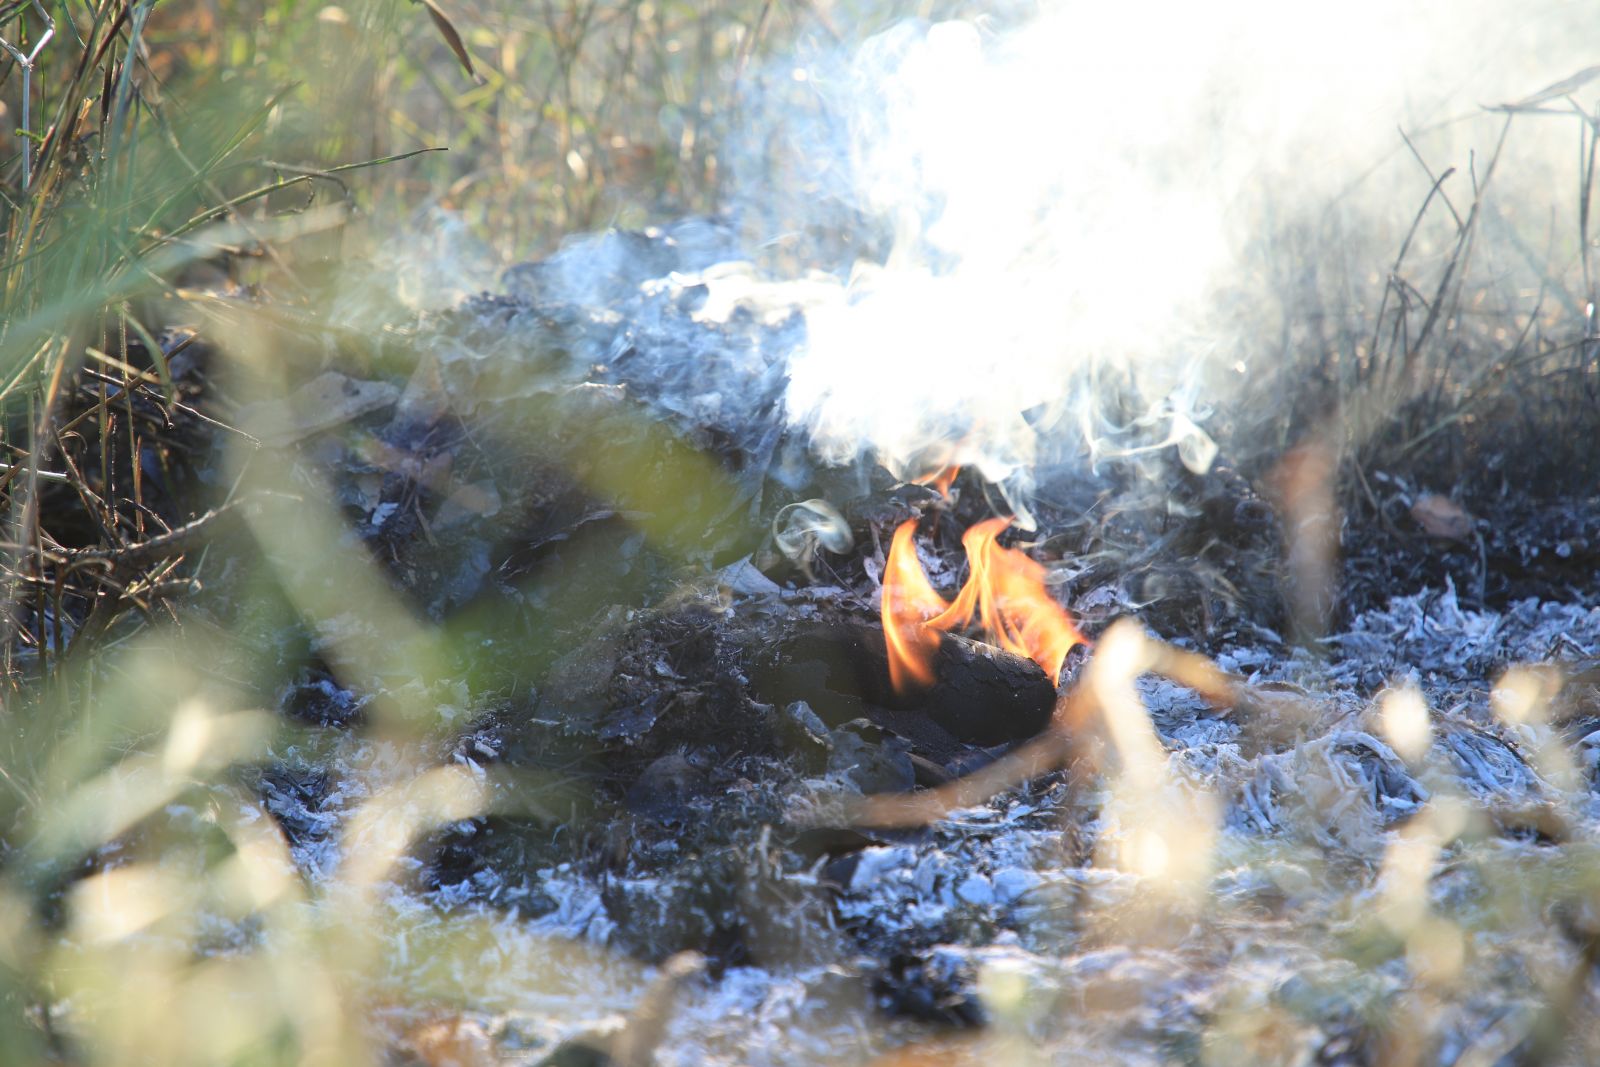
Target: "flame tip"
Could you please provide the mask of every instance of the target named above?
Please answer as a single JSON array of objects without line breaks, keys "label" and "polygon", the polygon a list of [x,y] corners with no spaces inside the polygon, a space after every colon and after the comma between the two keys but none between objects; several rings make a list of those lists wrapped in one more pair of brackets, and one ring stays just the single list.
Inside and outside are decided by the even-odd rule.
[{"label": "flame tip", "polygon": [[998,535],[1015,521],[1009,516],[995,516],[971,525],[961,538],[969,561],[969,575],[953,601],[946,601],[932,588],[915,550],[914,535],[917,519],[906,520],[897,526],[885,564],[881,608],[891,680],[896,692],[904,694],[914,685],[927,686],[934,680],[933,659],[941,633],[980,624],[989,642],[1037,662],[1056,683],[1067,655],[1074,646],[1087,643],[1064,608],[1050,596],[1044,584],[1045,566],[1019,550],[998,545]]}]

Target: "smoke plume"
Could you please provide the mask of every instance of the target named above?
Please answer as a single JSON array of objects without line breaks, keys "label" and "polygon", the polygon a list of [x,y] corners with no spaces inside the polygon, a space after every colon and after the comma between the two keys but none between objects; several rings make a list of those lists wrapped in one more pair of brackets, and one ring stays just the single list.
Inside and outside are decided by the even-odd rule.
[{"label": "smoke plume", "polygon": [[[1305,354],[1303,323],[1328,313],[1370,315],[1391,259],[1437,174],[1458,168],[1413,243],[1418,261],[1444,254],[1456,234],[1449,213],[1472,201],[1506,118],[1483,107],[1520,99],[1590,64],[1600,16],[1557,2],[1285,4],[1263,0],[1209,4],[1049,4],[1018,17],[899,23],[850,50],[814,51],[764,71],[733,201],[768,249],[816,264],[823,234],[846,234],[834,289],[809,294],[806,344],[790,361],[786,411],[824,457],[843,461],[866,450],[906,477],[954,461],[1022,489],[1042,449],[1069,440],[1098,453],[1135,443],[1180,445],[1192,466],[1210,459],[1204,427],[1255,383]],[[1503,246],[1537,247],[1559,265],[1576,257],[1578,123],[1521,115],[1498,163]],[[1515,293],[1532,285],[1536,265],[1486,249],[1478,257]],[[1137,434],[1117,432],[1132,416]]]}]

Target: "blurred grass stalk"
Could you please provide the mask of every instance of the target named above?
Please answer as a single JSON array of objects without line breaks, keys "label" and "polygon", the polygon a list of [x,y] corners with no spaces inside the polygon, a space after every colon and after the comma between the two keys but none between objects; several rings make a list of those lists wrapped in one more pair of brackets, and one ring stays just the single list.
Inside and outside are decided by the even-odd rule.
[{"label": "blurred grass stalk", "polygon": [[[167,328],[195,328],[245,366],[252,401],[282,393],[285,366],[326,352],[320,333],[348,270],[371,250],[353,219],[393,218],[425,201],[446,205],[502,239],[501,254],[676,198],[684,210],[709,206],[716,161],[711,125],[727,120],[731,64],[749,60],[764,4],[545,3],[536,9],[487,4],[415,17],[388,1],[313,8],[292,1],[224,3],[99,0],[53,13],[28,3],[0,4],[0,36],[37,63],[0,68],[0,104],[21,123],[0,132],[0,428],[4,432],[6,705],[0,784],[0,1062],[348,1063],[376,1061],[369,1024],[394,945],[427,936],[433,974],[468,974],[494,936],[467,919],[420,931],[385,905],[379,890],[416,834],[531,795],[431,764],[420,738],[438,718],[424,688],[398,686],[374,707],[377,732],[398,747],[393,782],[352,818],[340,869],[324,887],[302,882],[282,833],[248,786],[248,772],[288,728],[206,670],[228,651],[156,632],[76,657],[63,518],[40,505],[41,486],[71,486],[109,551],[147,537],[137,478],[118,495],[74,464],[65,438],[99,425],[103,450],[118,416],[110,390],[85,414],[62,414],[75,376],[87,359],[148,383],[173,401]],[[368,561],[346,553],[337,511],[311,501],[255,513],[252,528],[310,629],[349,609],[382,625],[371,643],[331,649],[342,670],[360,677],[438,676],[452,636],[418,626]],[[216,289],[243,279],[304,318],[301,337],[255,322],[249,298],[219,319]],[[393,994],[440,1005],[484,1003],[492,991],[449,980]],[[221,325],[282,343],[237,346]],[[361,160],[394,164],[348,181]],[[143,454],[129,410],[129,451]],[[451,156],[414,154],[448,141]],[[675,142],[658,150],[664,116]]]},{"label": "blurred grass stalk", "polygon": [[[415,738],[431,724],[426,688],[395,692],[374,718],[400,751],[392,782],[352,818],[341,864],[329,887],[307,887],[281,833],[238,775],[288,728],[202,669],[221,654],[194,637],[146,633],[91,664],[67,658],[63,603],[39,487],[57,478],[93,490],[66,462],[54,416],[73,373],[85,359],[113,360],[172,395],[161,335],[168,326],[219,323],[206,286],[242,276],[320,324],[344,274],[366,271],[351,217],[386,219],[426,201],[458,211],[507,258],[558,234],[714,206],[720,134],[734,118],[737,76],[767,44],[809,26],[813,9],[761,1],[545,0],[529,7],[476,0],[420,18],[387,1],[314,9],[291,0],[205,3],[101,0],[56,8],[53,39],[41,6],[0,2],[0,33],[16,50],[0,74],[0,94],[21,132],[0,131],[0,427],[4,433],[6,679],[25,666],[51,684],[9,690],[0,745],[0,1059],[5,1062],[350,1063],[376,1060],[367,1019],[402,924],[378,891],[417,834],[504,802],[497,788],[453,766],[433,769]],[[375,641],[331,649],[355,675],[442,674],[455,637],[422,627],[346,540],[335,508],[313,500],[292,511],[266,509],[251,522],[294,606],[312,627],[348,609],[373,621]],[[1158,928],[1156,909],[1203,918],[1220,845],[1220,813],[1174,778],[1133,686],[1131,660],[1108,700],[1124,769],[1114,796],[1128,832],[1101,859],[1162,888],[1138,919]],[[1431,836],[1392,841],[1386,937],[1406,936],[1422,922],[1446,922],[1425,899],[1430,876],[1459,828],[1419,822]],[[1492,901],[1551,936],[1529,904],[1584,899],[1599,881],[1587,854],[1577,855],[1559,885],[1530,895],[1550,873],[1538,864],[1509,868]],[[233,321],[248,340],[230,354],[271,397],[295,353],[242,301]],[[471,965],[494,937],[467,919],[429,928],[430,950]],[[84,498],[112,545],[135,536],[137,504]],[[622,455],[597,473],[611,494],[646,493]],[[486,991],[443,981],[425,994],[444,1003],[485,1003]],[[13,661],[23,602],[31,605],[30,659]],[[345,176],[365,161],[385,162],[358,191]],[[1127,936],[1129,915],[1108,915],[1105,938]],[[711,481],[687,463],[683,482]],[[450,154],[410,155],[448,141]]]},{"label": "blurred grass stalk", "polygon": [[[10,509],[7,542],[16,558],[0,603],[33,602],[33,631],[24,635],[43,671],[65,608],[41,565],[51,533],[35,510],[40,481],[74,485],[89,506],[81,479],[49,462],[62,451],[49,419],[85,357],[147,369],[173,397],[161,339],[165,328],[202,321],[189,301],[194,292],[229,280],[252,283],[272,299],[326,320],[338,290],[360,287],[368,257],[394,257],[385,226],[365,227],[431,205],[455,211],[506,260],[534,243],[609,222],[641,222],[654,213],[708,210],[715,204],[719,133],[732,123],[739,76],[760,53],[763,40],[797,32],[812,16],[753,0],[696,4],[567,0],[536,8],[474,1],[449,12],[432,1],[414,18],[387,0],[315,8],[290,0],[96,2],[60,12],[53,30],[34,0],[0,3],[0,38],[36,63],[0,65],[0,107],[24,123],[0,134],[0,445],[0,489]],[[6,619],[5,675],[12,676],[15,617]],[[362,160],[390,164],[348,180]],[[112,506],[105,516],[114,535],[120,520]],[[448,142],[452,152],[420,154]]]}]

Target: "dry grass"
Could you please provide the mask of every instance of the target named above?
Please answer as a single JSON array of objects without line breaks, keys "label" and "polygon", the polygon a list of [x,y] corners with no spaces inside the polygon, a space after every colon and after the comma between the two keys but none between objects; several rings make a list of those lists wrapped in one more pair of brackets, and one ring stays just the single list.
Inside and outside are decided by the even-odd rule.
[{"label": "dry grass", "polygon": [[[1313,441],[1341,457],[1340,498],[1350,504],[1370,504],[1370,471],[1391,472],[1441,492],[1493,498],[1511,486],[1546,494],[1587,493],[1600,471],[1594,450],[1584,445],[1600,430],[1600,341],[1594,309],[1600,297],[1594,254],[1594,170],[1600,111],[1584,111],[1574,96],[1538,96],[1483,114],[1499,124],[1490,152],[1451,166],[1426,158],[1403,130],[1397,136],[1429,188],[1389,263],[1348,258],[1345,246],[1360,247],[1360,222],[1342,229],[1331,209],[1318,228],[1274,235],[1274,267],[1294,278],[1273,295],[1282,302],[1282,346],[1264,391],[1248,393],[1241,441],[1264,442],[1269,464],[1292,445]],[[1568,131],[1577,161],[1570,192],[1531,191],[1516,162],[1506,163],[1507,146],[1554,130]],[[1555,201],[1543,247],[1531,247],[1523,195]]]},{"label": "dry grass", "polygon": [[[490,808],[496,784],[436,763],[440,700],[424,676],[458,651],[454,633],[414,621],[370,559],[342,548],[343,519],[329,502],[260,474],[249,429],[217,424],[212,405],[233,359],[239,400],[265,401],[330,363],[374,364],[385,357],[377,340],[345,331],[328,310],[403,217],[429,205],[456,213],[503,260],[529,255],[571,232],[716,208],[742,78],[771,51],[804,34],[828,38],[838,11],[762,0],[465,2],[438,8],[369,2],[312,9],[291,1],[91,2],[49,9],[59,21],[26,84],[17,62],[0,62],[0,449],[0,693],[0,1059],[7,1063],[380,1063],[386,1051],[370,1025],[388,995],[380,946],[407,933],[406,918],[385,910],[379,891],[416,835]],[[1490,167],[1474,181],[1471,202],[1446,204],[1444,183],[1422,212],[1452,218],[1454,251],[1418,275],[1401,249],[1375,317],[1340,324],[1339,357],[1322,366],[1364,464],[1395,463],[1445,447],[1460,465],[1471,459],[1471,420],[1503,419],[1509,398],[1574,433],[1593,426],[1595,327],[1576,343],[1549,317],[1594,299],[1586,206],[1579,282],[1553,275],[1532,304],[1509,313],[1472,282],[1474,240],[1487,224]],[[164,626],[213,574],[206,550],[242,523],[273,560],[260,610],[316,624],[354,606],[379,627],[376,637],[329,654],[354,675],[413,674],[374,710],[372,735],[395,757],[389,780],[351,820],[344,862],[324,886],[307,887],[249,788],[250,770],[278,746],[312,742],[255,706],[277,663],[246,680],[221,669],[252,652],[228,634]],[[44,39],[39,8],[0,2],[0,35],[27,54]],[[465,966],[494,934],[468,918],[430,936]],[[449,1012],[485,990],[448,985],[415,993],[445,1016],[442,1042],[463,1042]],[[1581,114],[1584,205],[1592,192],[1597,118]],[[581,946],[548,945],[551,974],[593,966]],[[239,942],[213,943],[218,915],[250,934]],[[1580,980],[1551,1011],[1585,995]]]},{"label": "dry grass", "polygon": [[[321,500],[275,501],[246,478],[259,442],[231,424],[241,405],[268,403],[310,369],[377,358],[377,341],[340,325],[330,310],[411,213],[431,205],[457,213],[506,258],[535,251],[578,229],[714,207],[719,145],[742,70],[811,11],[761,2],[330,5],[102,0],[59,9],[50,39],[42,7],[0,4],[0,37],[37,59],[31,69],[0,60],[0,483],[0,685],[0,944],[0,1060],[6,1062],[357,1063],[383,1058],[371,1021],[386,1011],[380,948],[409,929],[401,916],[382,917],[374,893],[416,834],[485,808],[485,784],[431,768],[440,726],[427,690],[387,694],[374,709],[378,731],[396,754],[392,783],[353,824],[337,886],[306,887],[251,791],[254,766],[297,738],[293,728],[253,710],[279,666],[193,615],[181,632],[168,625],[220,568],[218,544],[249,536],[283,566],[255,580],[263,596],[238,611],[313,625],[366,596],[365,616],[392,621],[376,641],[331,653],[344,671],[423,674],[451,653],[452,634],[416,624],[363,553],[337,554],[342,519]],[[439,962],[477,951],[491,934],[469,923],[440,932]],[[471,990],[407,990],[445,1014]],[[245,943],[211,944],[206,928],[219,919],[245,933]],[[295,580],[296,562],[329,569]]]},{"label": "dry grass", "polygon": [[[329,309],[397,248],[388,240],[417,210],[443,208],[494,245],[489,255],[502,261],[551,247],[562,234],[715,207],[721,134],[736,120],[739,77],[776,41],[818,21],[812,10],[757,2],[473,4],[405,10],[387,2],[313,8],[291,2],[194,3],[99,4],[77,11],[46,40],[42,9],[15,2],[0,8],[0,33],[37,62],[0,68],[7,129],[0,136],[0,227],[0,448],[0,500],[9,512],[4,675],[47,675],[79,636],[101,633],[108,616],[136,608],[153,617],[185,584],[143,545],[205,511],[179,485],[197,474],[193,451],[214,428],[197,411],[206,373],[175,383],[169,365],[217,313],[215,292],[243,284],[275,305],[316,346],[365,342],[337,334]],[[148,569],[128,568],[131,547]],[[152,490],[151,462],[165,475]]]}]

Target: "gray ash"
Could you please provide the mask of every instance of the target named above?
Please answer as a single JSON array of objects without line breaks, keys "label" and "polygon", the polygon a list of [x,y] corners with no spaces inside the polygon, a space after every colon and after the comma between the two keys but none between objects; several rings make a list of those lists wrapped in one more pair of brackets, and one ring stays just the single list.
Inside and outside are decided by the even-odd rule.
[{"label": "gray ash", "polygon": [[[444,676],[409,681],[451,712],[429,751],[493,786],[493,811],[449,824],[415,842],[388,886],[387,906],[419,923],[419,932],[467,915],[495,930],[496,945],[519,968],[551,944],[594,950],[605,961],[582,976],[609,990],[606,1007],[540,998],[512,969],[479,1008],[525,1047],[566,1048],[642,995],[638,970],[687,950],[705,955],[709,978],[685,987],[655,1060],[662,1064],[863,1058],[952,1027],[1027,1039],[1054,1059],[1093,1052],[1121,1063],[1203,1058],[1205,1043],[1242,1018],[1275,1020],[1271,1038],[1310,1060],[1359,1063],[1378,1054],[1390,1004],[1420,987],[1403,939],[1375,906],[1393,893],[1393,850],[1432,827],[1438,811],[1465,812],[1440,849],[1440,869],[1416,890],[1430,914],[1449,917],[1480,966],[1464,971],[1446,1017],[1450,1034],[1482,1032],[1501,1004],[1536,997],[1537,973],[1572,949],[1561,931],[1537,926],[1498,940],[1473,922],[1482,908],[1511,906],[1498,869],[1594,833],[1600,704],[1577,682],[1561,698],[1559,723],[1511,723],[1495,713],[1495,680],[1510,664],[1600,661],[1600,616],[1578,595],[1563,596],[1566,560],[1583,557],[1589,506],[1575,502],[1540,553],[1516,550],[1523,571],[1469,589],[1459,580],[1460,547],[1417,539],[1401,557],[1380,560],[1375,541],[1346,536],[1356,591],[1326,638],[1296,646],[1277,598],[1283,531],[1251,476],[1221,464],[1201,476],[1166,461],[1104,465],[1095,473],[1069,458],[1040,471],[1033,511],[1039,528],[1006,535],[1049,566],[1054,592],[1093,637],[1117,616],[1135,612],[1159,636],[1213,654],[1250,697],[1212,708],[1192,690],[1146,677],[1136,687],[1179,807],[1215,805],[1210,863],[1194,885],[1195,899],[1149,912],[1161,882],[1127,859],[1139,815],[1113,775],[1075,765],[1038,776],[922,829],[852,826],[847,812],[864,794],[931,789],[992,765],[1051,721],[1058,690],[1031,664],[956,636],[941,645],[942,682],[931,693],[897,695],[886,683],[877,596],[890,531],[920,517],[920,544],[933,583],[949,591],[966,568],[960,536],[1003,501],[971,471],[956,480],[951,500],[865,461],[830,468],[807,453],[781,406],[786,353],[803,338],[804,317],[753,313],[705,318],[706,252],[661,237],[614,235],[512,273],[507,296],[482,297],[435,317],[411,397],[374,436],[385,462],[347,443],[322,444],[299,459],[331,465],[358,528],[396,588],[455,636]],[[387,785],[400,761],[365,733],[359,713],[388,679],[331,679],[310,669],[278,694],[285,713],[316,724],[317,751],[278,752],[257,790],[313,885],[332,878],[350,814]],[[818,496],[844,517],[852,547],[792,561],[777,551],[770,524],[783,506]],[[1384,725],[1384,700],[1413,688],[1431,711],[1420,752],[1398,752]],[[1502,539],[1487,534],[1479,568],[1507,566],[1514,546],[1538,541],[1537,521]],[[425,965],[395,948],[396,980]],[[1552,744],[1572,755],[1572,774],[1549,760]]]}]

